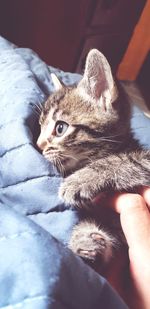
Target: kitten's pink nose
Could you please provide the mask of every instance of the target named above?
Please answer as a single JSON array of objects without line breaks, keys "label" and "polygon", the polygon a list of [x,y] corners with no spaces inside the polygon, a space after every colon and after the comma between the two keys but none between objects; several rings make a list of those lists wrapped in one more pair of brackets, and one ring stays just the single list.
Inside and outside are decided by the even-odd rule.
[{"label": "kitten's pink nose", "polygon": [[43,139],[40,135],[39,137],[36,144],[37,144],[38,148],[42,150],[44,150],[47,145],[48,141],[47,143],[47,140]]}]

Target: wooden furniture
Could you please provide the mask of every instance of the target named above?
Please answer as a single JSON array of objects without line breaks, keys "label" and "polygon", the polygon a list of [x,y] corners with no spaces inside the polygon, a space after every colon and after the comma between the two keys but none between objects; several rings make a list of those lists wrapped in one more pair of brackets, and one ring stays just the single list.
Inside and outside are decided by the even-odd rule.
[{"label": "wooden furniture", "polygon": [[29,47],[36,51],[44,61],[53,66],[58,67],[66,71],[79,72],[83,71],[85,59],[86,55],[91,48],[97,48],[105,54],[114,70],[116,69],[125,51],[135,25],[145,4],[145,0],[57,0],[4,0],[0,2],[0,34],[16,44],[23,47]]},{"label": "wooden furniture", "polygon": [[117,74],[118,79],[123,80],[128,80],[132,81],[136,80],[142,66],[147,55],[150,50],[150,0],[147,0],[147,1],[140,18],[134,30],[134,32],[131,39],[126,52],[120,64],[118,69]]}]

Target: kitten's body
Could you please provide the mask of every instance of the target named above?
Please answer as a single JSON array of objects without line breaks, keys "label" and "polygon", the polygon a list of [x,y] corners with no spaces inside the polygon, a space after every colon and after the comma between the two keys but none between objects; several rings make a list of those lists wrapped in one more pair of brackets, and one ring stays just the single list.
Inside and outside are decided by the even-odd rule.
[{"label": "kitten's body", "polygon": [[[101,192],[134,190],[139,186],[143,185],[145,186],[150,185],[150,151],[143,150],[138,143],[133,137],[130,128],[130,110],[127,99],[119,85],[117,91],[112,77],[110,68],[104,56],[96,50],[92,50],[87,57],[85,72],[83,78],[77,87],[64,87],[58,83],[59,90],[55,93],[51,95],[45,104],[40,120],[41,124],[41,133],[38,141],[38,145],[47,159],[55,164],[62,175],[65,179],[60,189],[60,195],[67,204],[82,207],[85,205],[90,205],[94,197]],[[111,256],[114,243],[114,238],[104,231],[90,223],[85,222],[78,225],[74,230],[71,241],[70,246],[74,252],[88,259],[95,260],[97,255],[102,256],[104,261],[108,261]]]}]

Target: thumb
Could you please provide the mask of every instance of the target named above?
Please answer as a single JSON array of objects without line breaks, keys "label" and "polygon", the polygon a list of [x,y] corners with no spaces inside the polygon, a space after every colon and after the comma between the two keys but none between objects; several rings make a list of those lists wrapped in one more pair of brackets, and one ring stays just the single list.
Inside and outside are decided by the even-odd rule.
[{"label": "thumb", "polygon": [[132,194],[126,193],[117,195],[113,198],[112,205],[115,210],[120,213],[120,217],[122,228],[124,232],[129,248],[130,270],[132,280],[132,284],[131,295],[128,296],[130,300],[134,301],[133,293],[134,291],[136,296],[135,298],[138,304],[133,308],[150,308],[150,297],[149,293],[150,279],[150,267],[149,263],[150,259],[150,214],[147,206],[150,206],[150,188],[146,188],[143,192],[143,196],[136,194]]}]

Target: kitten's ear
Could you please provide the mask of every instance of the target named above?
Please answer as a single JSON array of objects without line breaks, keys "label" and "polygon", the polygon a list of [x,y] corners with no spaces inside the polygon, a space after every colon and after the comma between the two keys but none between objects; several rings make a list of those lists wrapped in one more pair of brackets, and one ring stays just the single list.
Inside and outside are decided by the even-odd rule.
[{"label": "kitten's ear", "polygon": [[82,91],[83,96],[88,94],[93,100],[98,101],[103,101],[106,106],[116,100],[118,96],[117,90],[113,78],[110,66],[107,60],[103,54],[97,50],[96,49],[92,49],[88,54],[86,61],[85,69],[84,73],[83,78],[78,85],[78,87],[83,90]]},{"label": "kitten's ear", "polygon": [[62,89],[64,87],[63,83],[61,83],[57,76],[53,73],[51,73],[51,78],[54,85],[54,87],[56,91]]}]

